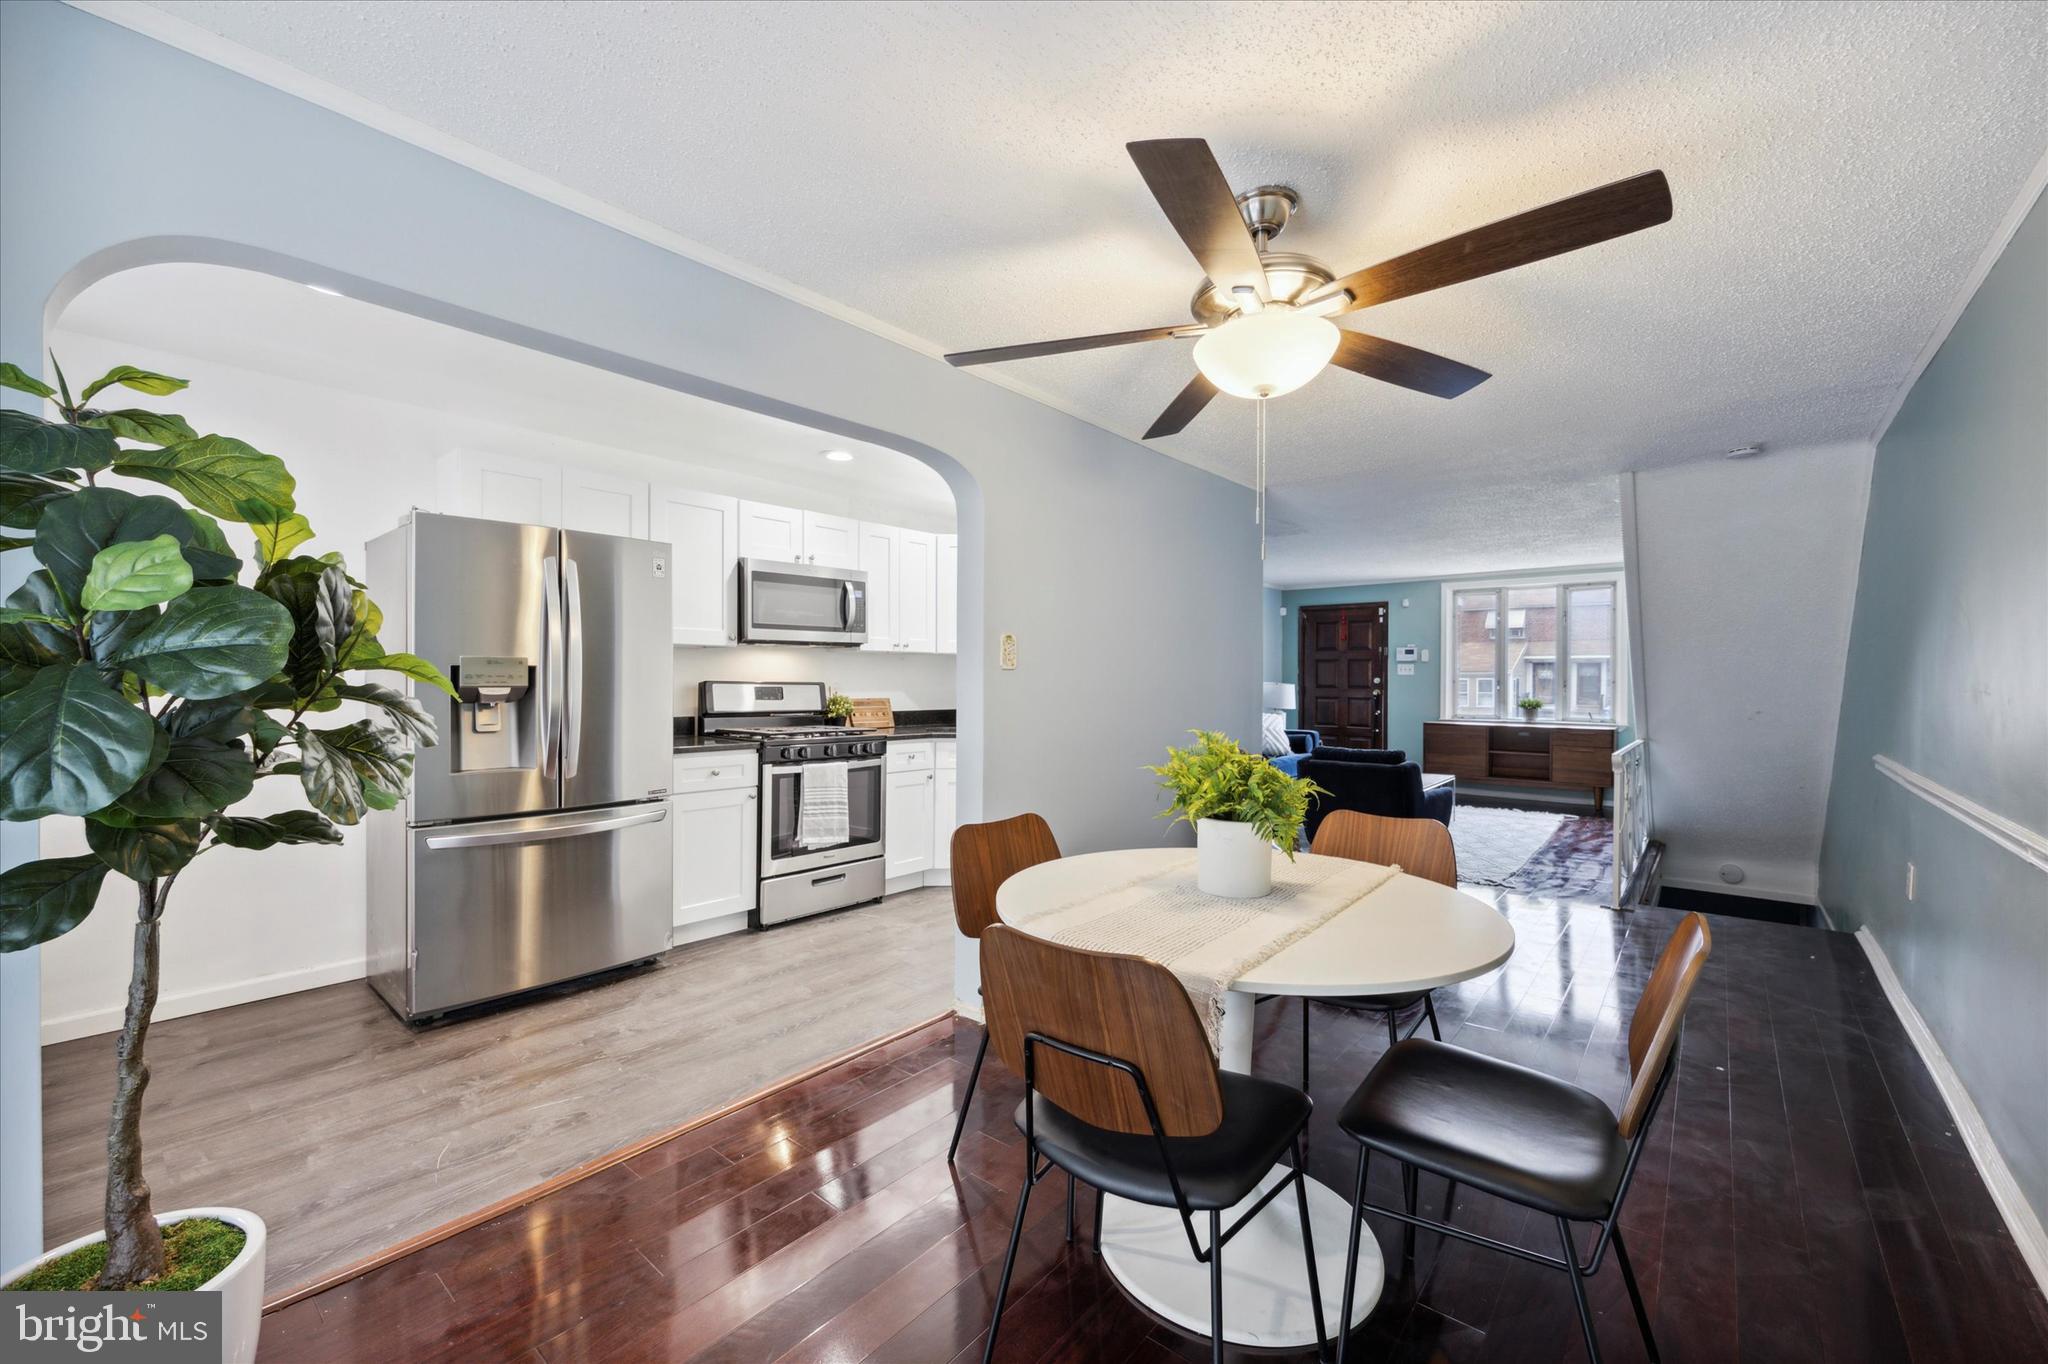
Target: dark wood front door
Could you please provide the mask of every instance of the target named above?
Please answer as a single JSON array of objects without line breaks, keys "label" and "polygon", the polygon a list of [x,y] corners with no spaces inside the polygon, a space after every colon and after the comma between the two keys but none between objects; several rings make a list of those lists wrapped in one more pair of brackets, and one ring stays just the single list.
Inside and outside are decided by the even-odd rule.
[{"label": "dark wood front door", "polygon": [[1386,602],[1300,607],[1299,632],[1300,655],[1298,671],[1302,724],[1320,732],[1322,742],[1348,748],[1385,748],[1386,638]]}]

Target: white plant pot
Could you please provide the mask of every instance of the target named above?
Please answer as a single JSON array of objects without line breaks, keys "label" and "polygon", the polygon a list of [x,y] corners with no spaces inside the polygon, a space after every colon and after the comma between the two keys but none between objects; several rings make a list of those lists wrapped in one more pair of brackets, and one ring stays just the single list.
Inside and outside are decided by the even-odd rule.
[{"label": "white plant pot", "polygon": [[1226,898],[1257,898],[1271,893],[1273,845],[1260,837],[1251,824],[1205,818],[1197,821],[1198,887],[1203,893]]},{"label": "white plant pot", "polygon": [[[214,1218],[242,1229],[247,1236],[243,1249],[229,1265],[195,1291],[220,1293],[222,1300],[222,1364],[251,1364],[255,1360],[262,1313],[267,1231],[262,1218],[247,1210],[225,1207],[197,1207],[158,1215],[160,1227],[195,1217]],[[37,1266],[104,1239],[104,1233],[96,1232],[53,1248],[35,1259],[7,1271],[0,1283],[11,1282]]]}]

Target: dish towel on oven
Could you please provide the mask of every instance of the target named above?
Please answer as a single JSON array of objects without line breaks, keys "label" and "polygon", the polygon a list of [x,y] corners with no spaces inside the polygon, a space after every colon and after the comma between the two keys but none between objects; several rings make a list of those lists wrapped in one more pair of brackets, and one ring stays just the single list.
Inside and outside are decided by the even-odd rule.
[{"label": "dish towel on oven", "polygon": [[844,763],[806,763],[801,770],[801,790],[796,841],[802,847],[819,848],[836,846],[849,841],[848,765]]},{"label": "dish towel on oven", "polygon": [[1215,1051],[1220,1039],[1223,997],[1236,979],[1384,886],[1400,868],[1328,857],[1305,857],[1292,862],[1274,852],[1272,893],[1254,899],[1229,899],[1206,894],[1197,887],[1197,852],[1192,849],[1126,883],[1007,922],[1033,935],[1070,946],[1142,956],[1167,966],[1185,987]]}]

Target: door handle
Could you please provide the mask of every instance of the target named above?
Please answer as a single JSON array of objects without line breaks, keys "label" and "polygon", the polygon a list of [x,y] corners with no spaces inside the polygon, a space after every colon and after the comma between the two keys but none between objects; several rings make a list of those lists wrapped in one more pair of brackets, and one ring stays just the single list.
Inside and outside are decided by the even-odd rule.
[{"label": "door handle", "polygon": [[841,872],[821,877],[813,878],[809,884],[815,886],[821,886],[846,880],[846,873]]},{"label": "door handle", "polygon": [[547,825],[535,828],[466,831],[427,836],[425,845],[431,850],[454,850],[530,843],[582,836],[660,822],[667,818],[667,806],[663,804],[632,813],[597,819]]},{"label": "door handle", "polygon": [[578,565],[573,559],[565,559],[563,565],[567,606],[567,677],[563,703],[564,735],[562,774],[566,779],[576,777],[579,765],[584,685],[584,645],[583,612]]},{"label": "door handle", "polygon": [[540,702],[540,726],[541,768],[544,775],[557,775],[558,739],[561,707],[562,671],[561,577],[558,559],[551,555],[543,559],[542,622],[542,663],[540,674],[543,686]]}]

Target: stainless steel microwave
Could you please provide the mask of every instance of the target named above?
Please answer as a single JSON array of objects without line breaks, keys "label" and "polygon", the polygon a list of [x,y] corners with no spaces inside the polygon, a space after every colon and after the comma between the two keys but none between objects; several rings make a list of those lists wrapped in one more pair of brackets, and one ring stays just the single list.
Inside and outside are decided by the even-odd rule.
[{"label": "stainless steel microwave", "polygon": [[865,571],[743,558],[739,561],[738,584],[739,640],[743,643],[801,644],[852,647],[866,643],[867,577]]}]

